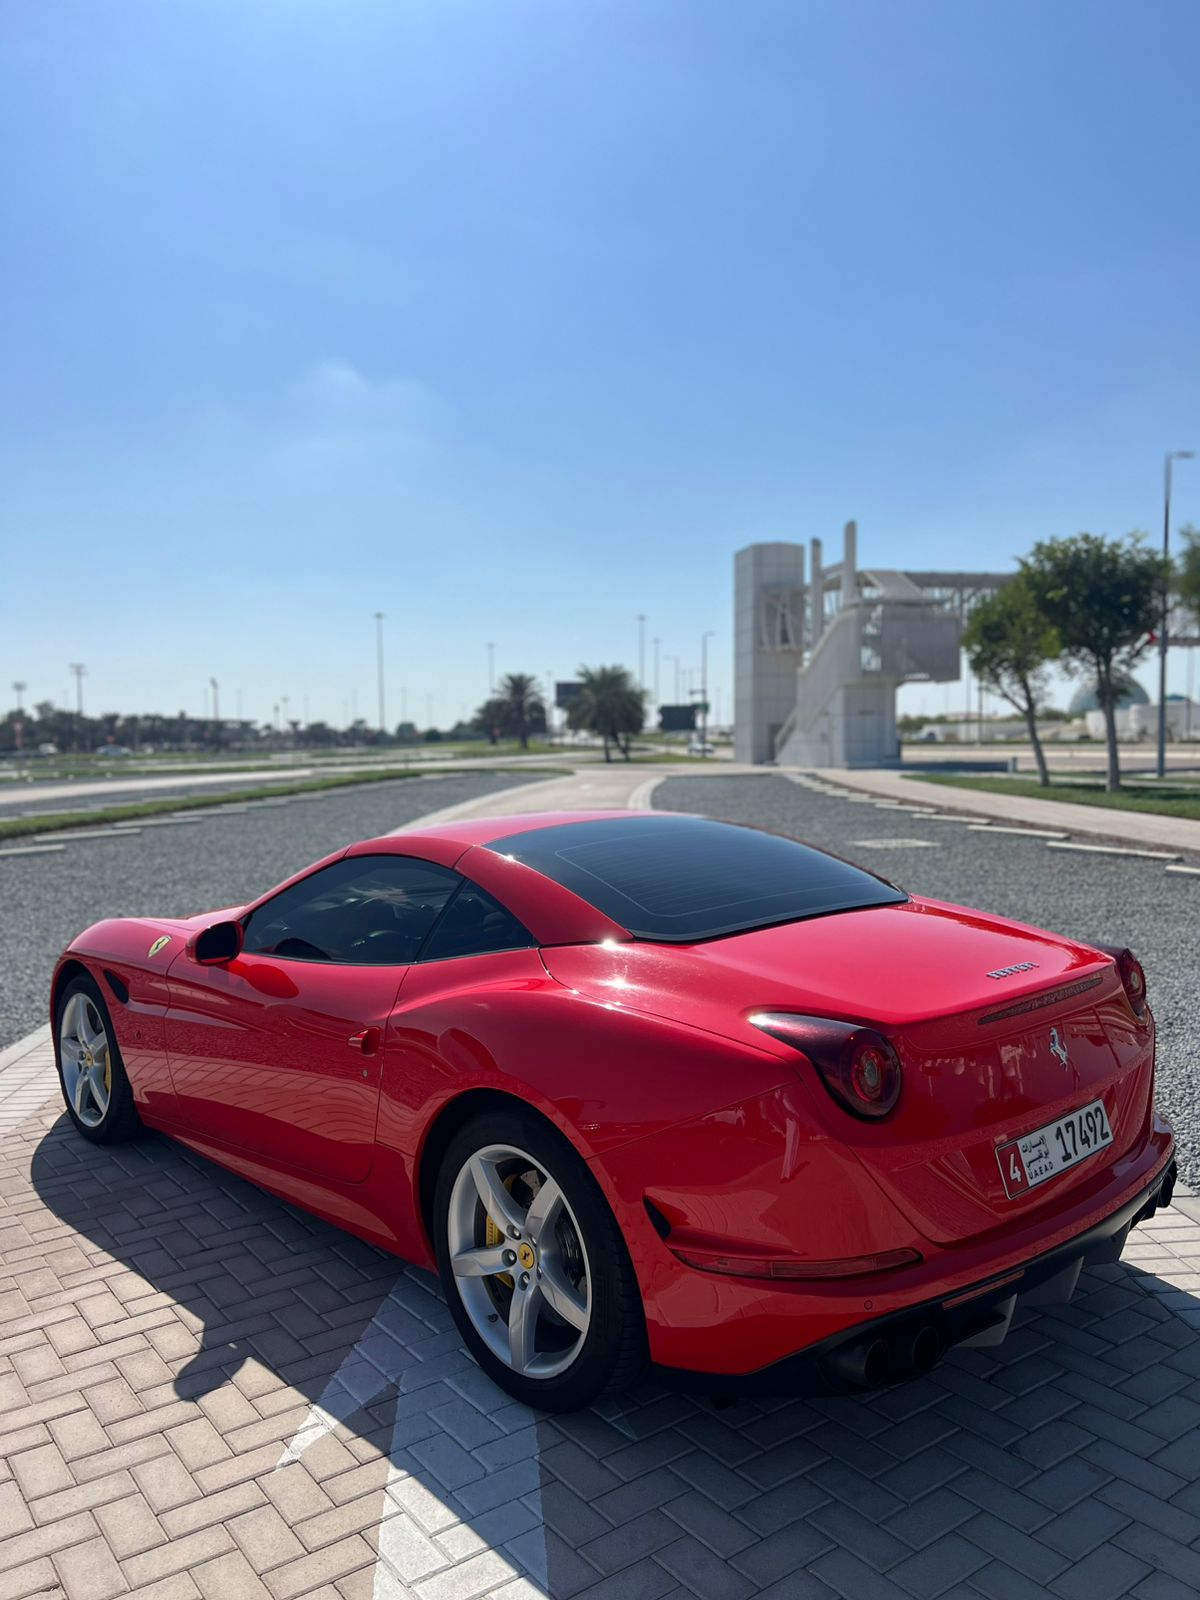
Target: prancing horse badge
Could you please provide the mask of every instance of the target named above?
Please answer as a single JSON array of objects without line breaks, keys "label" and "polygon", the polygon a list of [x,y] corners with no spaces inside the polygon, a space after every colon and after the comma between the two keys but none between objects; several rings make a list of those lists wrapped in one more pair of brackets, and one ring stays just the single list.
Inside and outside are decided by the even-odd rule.
[{"label": "prancing horse badge", "polygon": [[1069,1059],[1067,1047],[1057,1028],[1052,1028],[1050,1032],[1049,1048],[1052,1054],[1058,1058],[1065,1071],[1069,1066]]},{"label": "prancing horse badge", "polygon": [[165,935],[156,939],[149,948],[148,953],[148,958],[152,958],[168,944],[171,942],[171,936]]}]

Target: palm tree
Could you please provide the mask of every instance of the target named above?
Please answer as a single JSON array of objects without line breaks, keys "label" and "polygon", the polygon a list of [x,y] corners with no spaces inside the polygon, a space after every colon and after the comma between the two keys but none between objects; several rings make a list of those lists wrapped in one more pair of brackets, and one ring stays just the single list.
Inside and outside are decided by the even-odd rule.
[{"label": "palm tree", "polygon": [[578,672],[582,690],[568,708],[568,725],[575,729],[583,728],[602,738],[606,762],[611,760],[610,745],[615,744],[626,760],[630,760],[630,743],[633,736],[641,732],[644,724],[645,710],[643,693],[635,686],[627,669],[619,666],[583,668]]},{"label": "palm tree", "polygon": [[497,693],[476,712],[476,725],[482,728],[494,744],[496,732],[518,739],[522,749],[528,749],[530,733],[544,733],[546,729],[546,710],[543,697],[532,674],[510,673],[502,678]]}]

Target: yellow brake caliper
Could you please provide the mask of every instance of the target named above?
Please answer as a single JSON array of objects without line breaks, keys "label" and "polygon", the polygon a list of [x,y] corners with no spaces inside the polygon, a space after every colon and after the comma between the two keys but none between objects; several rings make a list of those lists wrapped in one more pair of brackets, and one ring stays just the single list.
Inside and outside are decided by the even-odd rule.
[{"label": "yellow brake caliper", "polygon": [[[505,1234],[498,1228],[488,1213],[485,1219],[486,1223],[485,1240],[486,1246],[490,1248],[504,1244]],[[497,1280],[511,1289],[515,1287],[512,1275],[506,1272],[497,1275]],[[502,1180],[504,1187],[511,1193],[516,1174]]]}]

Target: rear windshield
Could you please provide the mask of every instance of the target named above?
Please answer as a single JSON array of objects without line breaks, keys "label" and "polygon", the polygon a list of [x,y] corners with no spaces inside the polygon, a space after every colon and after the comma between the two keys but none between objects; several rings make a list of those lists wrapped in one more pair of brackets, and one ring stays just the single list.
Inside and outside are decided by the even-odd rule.
[{"label": "rear windshield", "polygon": [[636,937],[658,941],[692,942],[773,924],[858,908],[902,903],[908,897],[879,878],[802,843],[743,827],[694,817],[649,816],[644,820],[617,819],[564,824],[512,835],[493,842],[488,848],[523,862],[581,897]]}]

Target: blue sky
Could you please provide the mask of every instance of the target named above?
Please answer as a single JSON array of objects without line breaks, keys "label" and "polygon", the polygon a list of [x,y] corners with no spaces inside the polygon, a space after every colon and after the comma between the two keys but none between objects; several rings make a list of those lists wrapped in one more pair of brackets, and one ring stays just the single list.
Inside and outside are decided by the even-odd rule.
[{"label": "blue sky", "polygon": [[[88,663],[87,707],[202,711],[208,677],[221,680],[223,708],[266,719],[285,693],[293,713],[339,720],[352,698],[374,717],[374,610],[386,612],[389,712],[451,720],[486,693],[488,639],[498,667],[570,676],[580,661],[637,660],[637,612],[663,651],[697,667],[701,631],[715,628],[712,680],[730,704],[732,551],[752,539],[825,537],[858,517],[862,565],[1005,567],[1041,536],[1160,528],[1162,451],[1200,444],[1200,227],[1195,79],[1200,13],[1192,0],[608,0],[110,0],[6,0],[0,11],[0,429],[1,683],[26,678],[31,699],[64,699],[70,660]],[[1200,461],[1177,472],[1178,519],[1200,521]],[[936,710],[960,689],[906,692]]]}]

